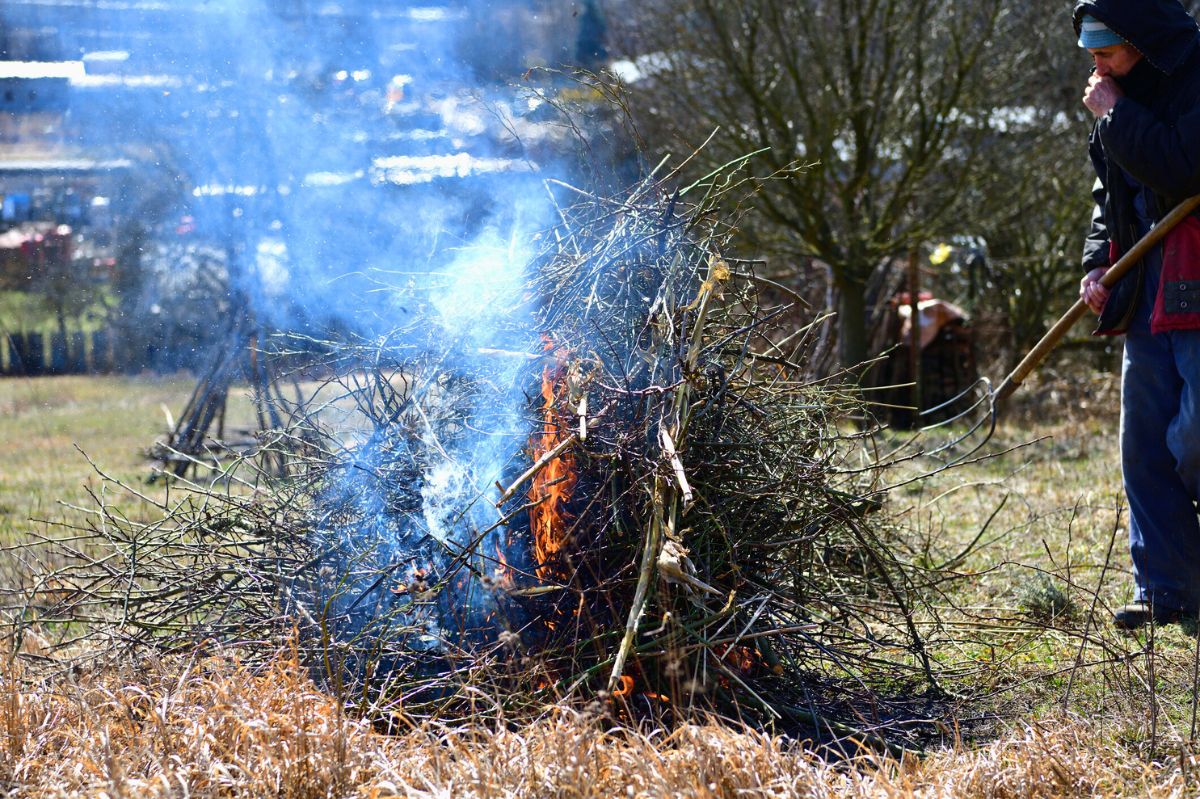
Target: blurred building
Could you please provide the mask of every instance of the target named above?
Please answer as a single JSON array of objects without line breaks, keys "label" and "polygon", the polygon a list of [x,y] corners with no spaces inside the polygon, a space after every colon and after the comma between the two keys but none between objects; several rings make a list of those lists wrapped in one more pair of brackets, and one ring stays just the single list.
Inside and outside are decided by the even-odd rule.
[{"label": "blurred building", "polygon": [[23,149],[34,153],[64,146],[66,117],[69,106],[69,85],[71,72],[82,72],[82,63],[0,61],[0,146],[4,146],[10,155]]},{"label": "blurred building", "polygon": [[33,221],[58,222],[74,225],[86,224],[95,198],[104,194],[103,190],[114,174],[127,166],[129,161],[108,154],[91,152],[79,145],[77,131],[72,130],[70,112],[72,81],[85,74],[82,62],[48,61],[44,62],[0,61],[0,228]]},{"label": "blurred building", "polygon": [[[0,7],[0,229],[35,221],[70,224],[77,231],[105,224],[120,211],[113,202],[122,173],[146,162],[172,169],[171,149],[186,155],[206,150],[222,154],[181,179],[199,199],[286,187],[359,176],[379,158],[396,156],[463,157],[462,150],[495,148],[454,129],[446,120],[466,83],[507,90],[532,67],[594,66],[605,52],[602,5],[593,0],[456,0],[416,5],[367,0],[268,0],[277,40],[258,54],[230,53],[210,37],[224,23],[222,4],[175,0],[1,0]],[[277,164],[253,149],[253,140],[268,121],[305,127],[307,152],[298,148],[288,163]],[[324,112],[288,118],[289,109],[323,105]],[[336,141],[337,125],[357,128],[351,141]],[[310,162],[309,174],[289,175],[290,167]]]}]

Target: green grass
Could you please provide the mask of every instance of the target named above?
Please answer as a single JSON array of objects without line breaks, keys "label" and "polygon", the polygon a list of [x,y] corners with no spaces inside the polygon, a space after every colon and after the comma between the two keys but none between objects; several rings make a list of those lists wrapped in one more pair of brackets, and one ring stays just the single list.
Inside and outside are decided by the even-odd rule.
[{"label": "green grass", "polygon": [[[165,491],[163,481],[151,485],[152,465],[145,454],[155,440],[166,437],[168,414],[179,416],[196,382],[191,377],[57,377],[0,379],[0,545],[9,546],[64,532],[62,525],[80,524],[88,515],[76,508],[95,508],[94,492],[101,492],[132,518],[145,518],[153,507],[122,491],[113,491],[96,470],[154,497]],[[0,578],[21,581],[25,566],[0,557]],[[240,393],[231,404],[231,420],[248,418],[248,402]]]},{"label": "green grass", "polygon": [[[994,456],[908,485],[892,496],[902,554],[911,564],[939,566],[952,561],[957,577],[925,595],[942,623],[926,627],[936,657],[966,692],[985,695],[982,703],[1022,721],[1066,713],[1117,726],[1125,742],[1162,752],[1163,742],[1191,738],[1196,654],[1196,624],[1175,625],[1129,635],[1111,628],[1111,610],[1132,598],[1133,587],[1127,537],[1127,513],[1121,479],[1117,437],[1119,398],[1116,375],[1048,376],[1030,383],[1006,412],[986,450]],[[897,471],[906,477],[918,473],[920,464],[907,464]]]}]

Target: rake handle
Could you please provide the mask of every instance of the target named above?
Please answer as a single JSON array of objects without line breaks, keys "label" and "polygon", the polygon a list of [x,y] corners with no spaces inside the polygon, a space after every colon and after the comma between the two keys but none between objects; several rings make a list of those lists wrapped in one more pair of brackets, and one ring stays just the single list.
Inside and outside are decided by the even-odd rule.
[{"label": "rake handle", "polygon": [[[1022,360],[1004,379],[995,394],[996,402],[1003,402],[1019,388],[1023,381],[1047,356],[1061,341],[1073,325],[1089,310],[1081,298],[1060,318]],[[1162,240],[1168,232],[1200,205],[1200,195],[1195,195],[1181,202],[1165,217],[1147,233],[1100,278],[1099,283],[1108,289],[1114,286],[1148,251]]]}]

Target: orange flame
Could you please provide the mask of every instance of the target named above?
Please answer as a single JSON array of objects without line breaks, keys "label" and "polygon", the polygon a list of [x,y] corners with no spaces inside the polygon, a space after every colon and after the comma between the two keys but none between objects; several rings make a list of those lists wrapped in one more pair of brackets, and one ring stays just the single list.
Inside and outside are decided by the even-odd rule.
[{"label": "orange flame", "polygon": [[495,550],[497,567],[495,569],[492,576],[496,586],[503,590],[509,590],[512,586],[512,574],[503,549],[498,540],[495,544]]},{"label": "orange flame", "polygon": [[716,648],[716,653],[730,666],[734,668],[743,676],[748,676],[754,673],[761,662],[761,658],[757,651],[747,646],[722,646]]},{"label": "orange flame", "polygon": [[[574,456],[565,451],[546,464],[532,480],[529,497],[534,506],[529,510],[538,578],[547,580],[557,576],[556,561],[565,544],[568,517],[565,508],[572,495],[576,480]],[[535,461],[566,438],[568,426],[559,420],[566,416],[560,409],[566,402],[563,376],[565,372],[565,351],[559,350],[553,363],[546,366],[543,372],[541,394],[543,402],[542,431],[531,440],[532,456]],[[551,350],[555,346],[547,340],[546,349]]]}]

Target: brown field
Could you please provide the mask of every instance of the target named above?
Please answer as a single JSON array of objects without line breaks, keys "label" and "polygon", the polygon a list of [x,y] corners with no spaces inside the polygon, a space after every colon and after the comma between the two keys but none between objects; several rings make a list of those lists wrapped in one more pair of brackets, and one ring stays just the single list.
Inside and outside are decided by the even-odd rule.
[{"label": "brown field", "polygon": [[950,797],[1183,796],[1200,791],[1197,756],[1188,752],[1150,764],[1116,741],[1109,725],[1066,716],[1036,721],[1014,721],[1010,732],[988,745],[935,752],[925,759],[897,761],[866,754],[838,765],[823,761],[782,739],[714,724],[683,727],[672,732],[618,730],[560,708],[548,708],[543,718],[515,729],[497,725],[425,726],[397,735],[382,735],[340,713],[336,702],[317,691],[283,653],[266,673],[249,673],[227,658],[204,657],[82,674],[55,684],[22,684],[9,673],[0,705],[0,778],[16,796],[61,797],[460,797],[579,797]]},{"label": "brown field", "polygon": [[[0,688],[0,780],[16,796],[552,797],[1033,796],[1186,796],[1200,792],[1194,736],[1195,624],[1161,629],[1154,635],[1117,635],[1106,626],[1107,607],[1126,600],[1129,584],[1115,446],[1115,393],[1111,377],[1049,377],[1029,387],[1000,428],[990,448],[1010,452],[900,488],[891,501],[899,557],[910,563],[950,569],[958,576],[930,595],[925,629],[944,672],[986,725],[964,718],[959,746],[901,762],[864,751],[853,763],[821,761],[795,742],[713,724],[674,730],[620,731],[561,707],[547,707],[539,721],[518,726],[418,726],[401,735],[383,735],[340,713],[336,702],[316,690],[284,646],[269,671],[252,674],[229,655],[199,651],[190,659],[154,661],[35,679],[24,657],[8,661]],[[62,531],[55,523],[80,524],[102,485],[95,468],[150,493],[143,451],[165,428],[164,404],[177,414],[193,384],[189,379],[57,378],[0,382],[0,542],[11,545]],[[23,585],[33,565],[8,553],[0,565],[5,587]],[[25,642],[26,655],[37,656],[37,637]],[[150,513],[133,501],[127,513]]]}]

